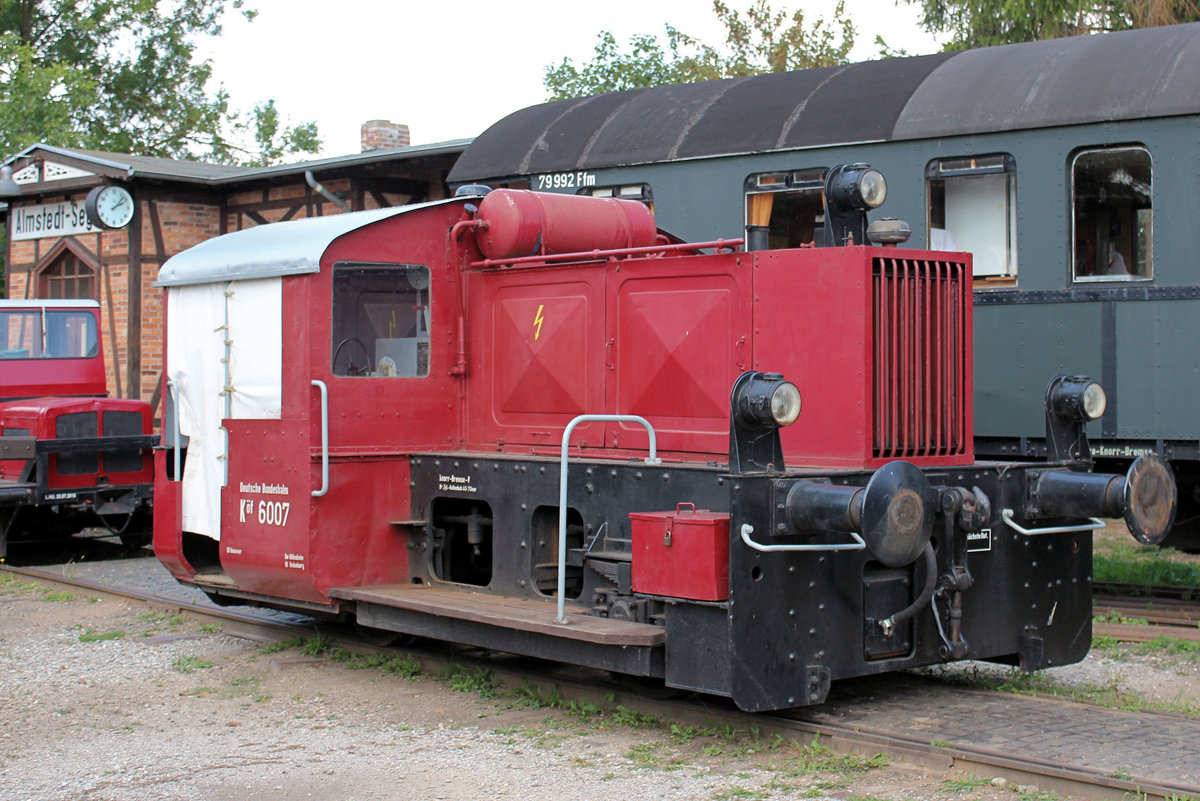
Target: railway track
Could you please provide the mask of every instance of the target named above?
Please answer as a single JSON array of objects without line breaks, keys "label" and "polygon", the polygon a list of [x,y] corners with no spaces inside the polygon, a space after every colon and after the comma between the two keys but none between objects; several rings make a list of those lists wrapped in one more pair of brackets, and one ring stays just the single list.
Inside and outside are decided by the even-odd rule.
[{"label": "railway track", "polygon": [[1094,624],[1095,633],[1114,637],[1124,642],[1146,642],[1162,637],[1200,642],[1200,592],[1192,588],[1166,587],[1144,587],[1136,585],[1124,585],[1106,584],[1099,587],[1093,603],[1096,619],[1104,621]]},{"label": "railway track", "polygon": [[[1103,799],[1200,797],[1200,781],[1132,776],[1125,772],[1040,757],[1010,749],[934,738],[912,727],[871,725],[840,709],[836,697],[821,707],[798,710],[786,714],[752,715],[737,710],[722,699],[662,700],[649,697],[590,672],[580,679],[579,671],[547,672],[543,664],[531,669],[522,661],[487,659],[483,653],[426,642],[410,651],[433,674],[452,662],[489,669],[499,683],[510,687],[535,686],[544,693],[556,693],[565,699],[595,702],[599,694],[610,707],[622,706],[681,725],[710,726],[716,724],[802,742],[817,742],[836,751],[866,754],[887,753],[888,758],[956,775],[969,774],[1001,778],[1018,785],[1030,785],[1067,796]],[[46,568],[18,568],[0,564],[0,569],[42,582],[143,603],[165,611],[221,621],[225,633],[262,642],[281,641],[318,632],[314,620],[264,611],[211,606],[198,592],[194,601],[181,601],[179,597],[77,577],[58,575]],[[853,707],[877,702],[869,696],[888,696],[892,688],[881,690],[881,683],[922,682],[921,677],[884,677],[849,688],[846,703]],[[1081,708],[1092,709],[1058,699],[1020,699],[1021,704],[1035,704],[1044,720],[1065,720],[1078,715]],[[321,626],[320,634],[335,644],[359,653],[384,651],[360,640],[350,629]],[[1140,723],[1170,727],[1175,716],[1141,713]],[[939,706],[936,695],[920,704]],[[934,688],[933,693],[953,691]]]}]

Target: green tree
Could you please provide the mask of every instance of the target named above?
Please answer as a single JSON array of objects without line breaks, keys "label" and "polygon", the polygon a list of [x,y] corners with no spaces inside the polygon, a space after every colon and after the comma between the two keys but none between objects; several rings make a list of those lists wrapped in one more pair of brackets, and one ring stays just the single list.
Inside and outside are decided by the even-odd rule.
[{"label": "green tree", "polygon": [[844,2],[839,2],[830,21],[819,18],[809,27],[802,11],[773,10],[766,0],[757,0],[743,12],[728,7],[723,0],[713,0],[713,11],[725,29],[724,47],[706,44],[666,24],[666,46],[653,34],[635,34],[624,51],[610,32],[600,31],[592,60],[579,66],[569,58],[545,68],[544,84],[552,100],[646,87],[844,64],[855,41],[855,27],[844,14]]},{"label": "green tree", "polygon": [[[243,7],[243,0],[0,0],[0,153],[10,153],[33,142],[177,158],[198,158],[220,162],[255,161],[292,152],[313,152],[320,146],[312,123],[281,129],[273,102],[259,105],[248,122],[231,110],[225,88],[209,89],[212,64],[195,56],[200,39],[220,35],[223,15],[234,10],[252,19],[255,12]],[[238,140],[265,131],[273,131],[269,147],[240,145]]]},{"label": "green tree", "polygon": [[923,28],[932,33],[951,34],[944,49],[950,50],[1004,44],[1187,22],[1200,20],[1200,3],[1195,0],[906,0],[921,7]]}]

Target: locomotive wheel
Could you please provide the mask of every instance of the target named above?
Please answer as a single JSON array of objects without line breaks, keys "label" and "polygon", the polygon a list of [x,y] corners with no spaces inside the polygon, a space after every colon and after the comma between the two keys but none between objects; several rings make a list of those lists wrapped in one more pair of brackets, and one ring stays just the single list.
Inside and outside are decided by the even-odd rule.
[{"label": "locomotive wheel", "polygon": [[355,621],[354,626],[356,633],[369,644],[378,647],[404,646],[416,640],[414,635],[366,626]]},{"label": "locomotive wheel", "polygon": [[667,686],[663,679],[658,679],[642,676],[634,676],[610,671],[610,675],[618,684],[634,693],[653,700],[668,700],[683,697],[688,691],[681,689]]}]

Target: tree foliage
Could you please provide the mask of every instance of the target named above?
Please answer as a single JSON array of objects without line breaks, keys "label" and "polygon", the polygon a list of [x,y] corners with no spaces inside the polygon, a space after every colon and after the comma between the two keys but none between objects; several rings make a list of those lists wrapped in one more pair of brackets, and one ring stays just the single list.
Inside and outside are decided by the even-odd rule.
[{"label": "tree foliage", "polygon": [[844,64],[855,41],[855,27],[845,15],[843,2],[839,2],[830,21],[819,18],[809,26],[802,11],[773,10],[766,0],[755,0],[745,12],[730,8],[723,0],[713,0],[713,11],[726,30],[723,48],[707,44],[669,25],[665,25],[666,45],[654,34],[637,34],[630,39],[627,49],[622,49],[609,31],[600,31],[592,60],[578,66],[569,58],[545,68],[544,84],[552,100],[630,89]]},{"label": "tree foliage", "polygon": [[951,35],[946,46],[948,50],[1005,44],[1187,22],[1200,20],[1200,2],[1196,0],[907,0],[921,7],[923,27],[930,33]]},{"label": "tree foliage", "polygon": [[[240,0],[0,0],[0,152],[9,153],[34,142],[147,155],[220,161],[259,161],[291,152],[314,152],[319,146],[315,125],[281,126],[273,101],[260,104],[248,120],[231,111],[225,88],[209,89],[212,64],[195,56],[201,39],[220,35],[223,15],[232,11],[254,18]],[[266,146],[257,141],[252,149],[238,143],[269,131],[273,139]]]}]

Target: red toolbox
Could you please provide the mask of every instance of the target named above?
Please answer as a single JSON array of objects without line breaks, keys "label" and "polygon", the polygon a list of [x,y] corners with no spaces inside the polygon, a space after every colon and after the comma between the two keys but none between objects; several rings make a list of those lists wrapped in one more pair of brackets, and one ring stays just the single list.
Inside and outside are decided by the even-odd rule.
[{"label": "red toolbox", "polygon": [[637,592],[663,596],[712,601],[728,600],[729,594],[729,514],[698,510],[690,503],[680,503],[674,511],[662,512],[630,513],[632,532],[632,589]]}]

